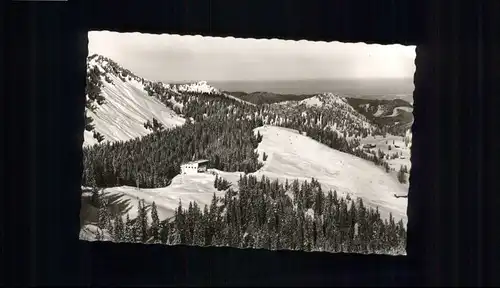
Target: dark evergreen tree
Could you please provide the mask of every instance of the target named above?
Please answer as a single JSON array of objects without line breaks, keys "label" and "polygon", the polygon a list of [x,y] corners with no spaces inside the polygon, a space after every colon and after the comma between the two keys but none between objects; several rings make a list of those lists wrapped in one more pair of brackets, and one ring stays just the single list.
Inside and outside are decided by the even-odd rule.
[{"label": "dark evergreen tree", "polygon": [[136,242],[135,235],[135,231],[133,226],[133,222],[131,220],[129,216],[127,213],[126,218],[124,230],[125,231],[124,236],[124,242]]},{"label": "dark evergreen tree", "polygon": [[137,216],[134,220],[134,226],[133,228],[135,236],[135,241],[141,243],[146,243],[148,240],[148,224],[147,213],[144,201],[140,200],[138,203],[137,210]]},{"label": "dark evergreen tree", "polygon": [[125,241],[125,228],[123,220],[121,215],[116,215],[114,221],[113,237],[114,241],[119,242]]},{"label": "dark evergreen tree", "polygon": [[401,164],[400,170],[398,172],[398,180],[399,182],[405,184],[407,180],[406,179],[406,174],[405,174],[403,166]]},{"label": "dark evergreen tree", "polygon": [[150,232],[149,234],[153,243],[161,243],[160,230],[161,229],[159,216],[158,215],[157,208],[155,202],[153,202],[151,206],[151,218],[152,220],[150,228]]}]

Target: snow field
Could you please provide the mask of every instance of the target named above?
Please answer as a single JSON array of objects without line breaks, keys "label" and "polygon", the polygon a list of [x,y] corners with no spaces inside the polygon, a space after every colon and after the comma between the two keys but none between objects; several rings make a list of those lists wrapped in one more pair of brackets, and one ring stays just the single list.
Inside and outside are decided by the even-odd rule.
[{"label": "snow field", "polygon": [[130,209],[128,212],[130,218],[133,219],[137,217],[137,208],[140,199],[143,199],[148,206],[155,202],[160,220],[172,217],[179,204],[180,200],[183,208],[187,209],[191,201],[196,202],[202,210],[205,205],[210,205],[214,193],[219,197],[224,196],[225,192],[215,190],[214,185],[215,175],[207,173],[201,173],[192,175],[177,175],[172,181],[170,186],[161,188],[147,189],[126,186],[107,188],[103,191],[112,195],[121,195],[120,200],[128,200]]},{"label": "snow field", "polygon": [[339,194],[344,196],[348,194],[352,197],[361,197],[366,205],[374,208],[378,206],[382,217],[386,219],[391,211],[396,220],[402,219],[406,224],[407,220],[406,210],[407,206],[407,198],[394,198],[394,194],[403,195],[407,194],[408,187],[398,182],[396,178],[388,174],[380,167],[366,160],[330,148],[310,138],[290,129],[284,129],[280,127],[266,126],[255,129],[263,136],[263,140],[258,147],[258,151],[262,158],[263,151],[269,156],[263,167],[253,175],[259,176],[264,175],[272,179],[277,178],[281,181],[297,179],[310,181],[314,176],[323,186],[323,191],[336,190]]},{"label": "snow field", "polygon": [[[109,72],[108,77],[112,80],[113,84],[109,83],[103,79],[100,81],[105,85],[101,89],[101,93],[105,99],[105,103],[97,106],[96,112],[87,111],[88,115],[94,120],[95,130],[104,136],[105,141],[124,141],[149,134],[152,132],[144,127],[144,123],[149,120],[151,122],[154,117],[167,128],[170,128],[184,124],[186,120],[179,116],[172,110],[155,98],[148,95],[144,89],[142,84],[133,79],[125,82]],[[92,132],[84,131],[84,145],[92,145],[98,142],[92,136]]]},{"label": "snow field", "polygon": [[[289,182],[296,179],[300,181],[316,179],[322,184],[322,189],[326,194],[330,189],[335,190],[341,196],[361,197],[366,206],[374,208],[379,207],[382,218],[388,218],[390,212],[398,222],[400,218],[407,224],[407,198],[395,198],[393,194],[402,195],[407,194],[408,186],[398,182],[395,176],[387,173],[380,167],[366,160],[330,148],[291,129],[272,126],[265,126],[255,129],[255,133],[260,132],[263,136],[263,140],[257,148],[261,158],[264,152],[268,155],[263,167],[255,173],[249,173],[259,178],[263,175],[284,182],[287,178]],[[201,209],[206,205],[210,205],[214,192],[219,197],[223,196],[226,192],[216,190],[213,186],[216,174],[233,184],[233,189],[237,190],[237,182],[241,172],[225,172],[210,168],[207,173],[203,173],[192,175],[177,175],[169,187],[150,189],[139,189],[127,186],[109,188],[105,189],[105,193],[120,194],[122,199],[128,199],[131,207],[128,213],[132,219],[136,217],[138,201],[143,198],[148,206],[154,201],[157,206],[159,216],[162,220],[173,216],[180,199],[183,208],[187,208],[190,201],[197,202]]]}]

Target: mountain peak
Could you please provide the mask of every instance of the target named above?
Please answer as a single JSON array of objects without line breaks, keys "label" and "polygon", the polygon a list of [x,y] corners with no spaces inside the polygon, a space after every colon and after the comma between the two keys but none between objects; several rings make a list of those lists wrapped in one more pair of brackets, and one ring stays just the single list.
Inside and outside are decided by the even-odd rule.
[{"label": "mountain peak", "polygon": [[136,75],[129,70],[124,68],[116,62],[109,58],[99,54],[93,54],[87,57],[87,70],[93,69],[97,69],[103,74],[112,74],[121,78],[128,76],[140,82],[144,79]]},{"label": "mountain peak", "polygon": [[308,106],[317,106],[330,105],[330,106],[335,103],[337,104],[344,105],[345,107],[346,103],[345,98],[330,92],[327,93],[324,93],[318,94],[312,97],[300,101],[301,104],[304,104]]},{"label": "mountain peak", "polygon": [[208,82],[203,80],[198,82],[183,84],[175,85],[173,88],[179,92],[203,93],[214,94],[220,94],[221,92],[217,89],[207,83]]}]

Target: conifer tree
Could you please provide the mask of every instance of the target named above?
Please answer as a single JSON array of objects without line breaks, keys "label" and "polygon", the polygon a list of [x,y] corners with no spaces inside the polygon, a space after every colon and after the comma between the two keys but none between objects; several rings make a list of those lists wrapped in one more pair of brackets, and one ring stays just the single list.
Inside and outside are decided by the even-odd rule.
[{"label": "conifer tree", "polygon": [[399,182],[404,184],[405,182],[406,184],[406,177],[403,166],[401,165],[400,169],[398,173],[398,180]]},{"label": "conifer tree", "polygon": [[121,242],[125,240],[124,238],[125,234],[125,229],[122,217],[119,215],[117,215],[114,220],[114,224],[113,235],[114,241],[119,242]]},{"label": "conifer tree", "polygon": [[136,242],[135,237],[132,221],[131,220],[128,213],[127,212],[124,228],[124,242]]},{"label": "conifer tree", "polygon": [[169,244],[172,245],[177,245],[182,244],[181,241],[181,233],[178,228],[174,225],[172,228],[171,233],[169,233]]},{"label": "conifer tree", "polygon": [[145,216],[145,208],[143,202],[143,200],[139,200],[137,208],[137,216],[134,220],[133,231],[133,233],[135,237],[135,242],[142,243],[146,243],[147,239],[147,225],[144,224],[146,223],[147,224],[147,219]]},{"label": "conifer tree", "polygon": [[108,206],[108,202],[106,198],[102,197],[102,192],[99,197],[100,201],[99,200],[100,204],[98,208],[98,221],[97,226],[101,229],[109,229],[111,220]]},{"label": "conifer tree", "polygon": [[151,206],[151,216],[152,220],[150,230],[150,237],[152,238],[152,242],[156,244],[161,242],[160,235],[160,231],[161,227],[160,226],[160,222],[155,202],[153,202]]},{"label": "conifer tree", "polygon": [[216,175],[214,183],[214,188],[218,190],[219,186],[218,188],[219,182],[219,177],[220,176]]}]

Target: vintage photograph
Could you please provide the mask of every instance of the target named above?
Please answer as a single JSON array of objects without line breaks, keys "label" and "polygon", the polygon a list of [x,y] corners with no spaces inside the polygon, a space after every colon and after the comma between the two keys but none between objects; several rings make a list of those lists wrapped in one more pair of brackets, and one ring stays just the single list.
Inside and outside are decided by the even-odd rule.
[{"label": "vintage photograph", "polygon": [[194,35],[151,34],[93,31],[88,33],[88,45],[85,120],[83,152],[82,198],[80,239],[90,241],[134,242],[148,244],[214,246],[276,250],[320,251],[334,253],[349,253],[406,255],[407,198],[411,163],[415,46],[352,43],[209,37]]}]

